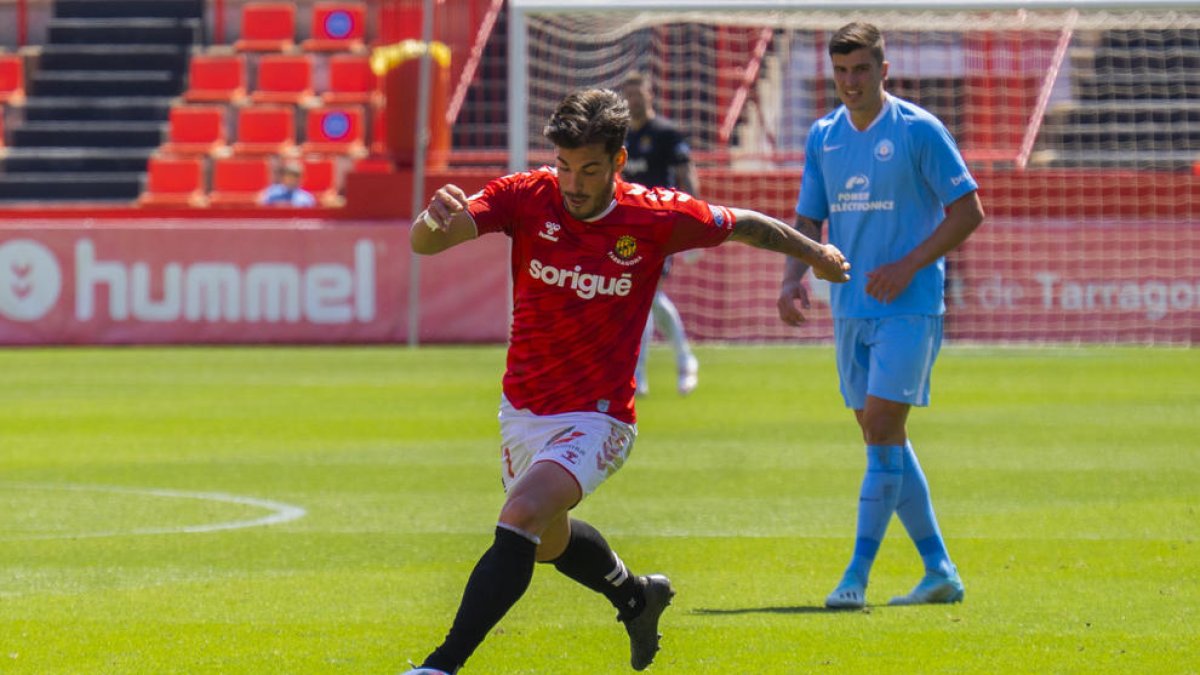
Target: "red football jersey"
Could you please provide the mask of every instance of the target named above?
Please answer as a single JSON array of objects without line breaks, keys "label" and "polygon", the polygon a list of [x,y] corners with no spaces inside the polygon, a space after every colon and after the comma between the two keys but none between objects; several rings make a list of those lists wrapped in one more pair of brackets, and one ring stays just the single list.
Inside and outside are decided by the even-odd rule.
[{"label": "red football jersey", "polygon": [[582,411],[604,413],[628,423],[634,423],[634,373],[642,334],[666,256],[685,250],[716,245],[728,239],[735,218],[728,208],[712,205],[680,192],[661,188],[650,189],[617,179],[613,205],[599,217],[587,222],[574,219],[565,208],[555,168],[545,167],[492,180],[482,191],[470,197],[468,210],[475,221],[478,233],[503,232],[512,238],[513,316],[503,390],[511,405],[542,415]]}]

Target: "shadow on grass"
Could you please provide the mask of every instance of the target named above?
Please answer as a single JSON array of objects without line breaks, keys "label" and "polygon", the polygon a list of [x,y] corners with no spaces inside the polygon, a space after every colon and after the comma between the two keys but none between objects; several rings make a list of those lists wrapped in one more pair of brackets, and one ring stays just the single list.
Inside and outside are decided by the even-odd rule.
[{"label": "shadow on grass", "polygon": [[869,611],[865,609],[833,609],[822,606],[777,606],[772,607],[724,608],[696,608],[689,613],[693,614],[713,616],[755,614],[825,614],[844,613],[857,611],[862,612]]}]

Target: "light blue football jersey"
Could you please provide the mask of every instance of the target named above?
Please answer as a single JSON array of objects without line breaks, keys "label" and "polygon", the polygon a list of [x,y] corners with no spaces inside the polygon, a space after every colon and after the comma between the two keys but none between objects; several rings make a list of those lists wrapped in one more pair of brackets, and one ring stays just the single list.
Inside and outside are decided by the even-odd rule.
[{"label": "light blue football jersey", "polygon": [[978,188],[950,134],[935,116],[910,102],[888,95],[878,118],[864,132],[854,129],[844,105],[813,123],[806,147],[806,159],[796,213],[818,221],[829,219],[829,241],[840,248],[852,265],[850,282],[831,285],[832,314],[838,318],[869,318],[907,314],[941,315],[944,311],[945,259],[919,270],[908,289],[887,305],[866,294],[867,272],[899,259],[931,235],[944,218],[944,206]]}]

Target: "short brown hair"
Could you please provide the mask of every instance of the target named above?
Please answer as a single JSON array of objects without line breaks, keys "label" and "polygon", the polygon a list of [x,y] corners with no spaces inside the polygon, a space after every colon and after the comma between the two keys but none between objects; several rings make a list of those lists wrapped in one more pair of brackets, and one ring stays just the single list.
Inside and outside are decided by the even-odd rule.
[{"label": "short brown hair", "polygon": [[861,22],[852,22],[838,29],[829,42],[828,51],[831,56],[836,54],[843,55],[862,49],[868,49],[879,65],[883,63],[885,42],[880,29],[873,24]]},{"label": "short brown hair", "polygon": [[623,147],[630,120],[628,104],[623,97],[612,91],[603,89],[590,89],[573,92],[562,100],[543,131],[543,136],[559,147],[573,149],[601,142],[608,154],[614,155]]}]

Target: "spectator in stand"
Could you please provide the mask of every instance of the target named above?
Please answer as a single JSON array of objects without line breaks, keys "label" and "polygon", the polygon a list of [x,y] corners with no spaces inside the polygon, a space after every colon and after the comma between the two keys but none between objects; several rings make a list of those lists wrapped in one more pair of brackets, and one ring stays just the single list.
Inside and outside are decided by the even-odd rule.
[{"label": "spectator in stand", "polygon": [[293,207],[316,207],[316,199],[312,194],[300,186],[303,174],[303,166],[297,161],[285,161],[279,169],[277,182],[264,190],[259,199],[260,204],[266,206]]},{"label": "spectator in stand", "polygon": [[[628,159],[622,177],[629,182],[652,188],[676,189],[694,197],[698,195],[699,184],[696,170],[690,158],[690,148],[684,135],[673,122],[656,113],[653,103],[653,94],[650,79],[640,72],[631,72],[622,82],[622,94],[629,106],[630,124],[626,140]],[[654,296],[651,315],[645,326],[635,375],[637,395],[643,396],[649,393],[648,375],[646,371],[649,348],[656,328],[671,342],[676,358],[678,376],[677,389],[680,395],[690,394],[698,384],[698,362],[691,349],[681,317],[675,305],[662,289],[661,282]],[[669,256],[664,263],[662,280],[669,276],[673,258]]]}]

